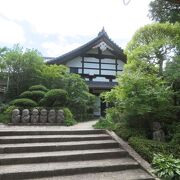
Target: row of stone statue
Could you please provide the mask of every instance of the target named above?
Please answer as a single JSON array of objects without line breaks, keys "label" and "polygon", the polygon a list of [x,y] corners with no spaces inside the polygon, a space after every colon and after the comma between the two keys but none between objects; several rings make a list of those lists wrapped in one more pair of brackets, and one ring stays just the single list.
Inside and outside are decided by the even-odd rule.
[{"label": "row of stone statue", "polygon": [[63,110],[57,110],[57,111],[53,109],[49,110],[44,109],[38,110],[39,109],[34,109],[31,111],[27,109],[23,109],[21,112],[19,109],[14,109],[12,112],[12,123],[16,123],[14,124],[21,123],[63,123],[64,121],[64,114]]}]

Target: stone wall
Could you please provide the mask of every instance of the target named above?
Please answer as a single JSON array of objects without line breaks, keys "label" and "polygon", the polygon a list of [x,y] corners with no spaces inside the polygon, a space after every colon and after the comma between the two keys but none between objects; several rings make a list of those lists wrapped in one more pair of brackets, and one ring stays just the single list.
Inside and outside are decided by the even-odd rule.
[{"label": "stone wall", "polygon": [[11,123],[16,124],[37,124],[42,123],[58,123],[63,124],[64,122],[64,114],[63,110],[59,110],[51,109],[50,110],[42,109],[41,110],[35,109],[30,110],[28,109],[18,110],[20,109],[14,109],[12,112],[12,114]]}]

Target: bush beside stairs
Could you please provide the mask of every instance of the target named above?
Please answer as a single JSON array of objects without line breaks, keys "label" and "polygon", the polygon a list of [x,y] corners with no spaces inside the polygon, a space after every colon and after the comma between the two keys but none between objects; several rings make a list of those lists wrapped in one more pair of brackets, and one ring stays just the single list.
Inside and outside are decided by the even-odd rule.
[{"label": "bush beside stairs", "polygon": [[123,149],[119,143],[115,140],[104,130],[50,130],[36,130],[17,130],[0,130],[0,180],[33,179],[40,179],[85,180],[136,180],[148,180],[155,179],[151,175],[142,168],[140,164],[129,155],[127,151]]}]

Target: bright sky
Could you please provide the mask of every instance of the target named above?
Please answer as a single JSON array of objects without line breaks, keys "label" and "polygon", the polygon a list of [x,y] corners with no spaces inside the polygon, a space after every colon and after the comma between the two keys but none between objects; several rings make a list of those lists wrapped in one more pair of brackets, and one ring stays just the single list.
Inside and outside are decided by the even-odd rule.
[{"label": "bright sky", "polygon": [[126,7],[123,3],[123,0],[0,0],[0,47],[6,46],[11,47],[15,44],[19,43],[22,46],[26,48],[33,48],[37,49],[45,56],[55,57],[63,54],[86,43],[97,36],[98,32],[104,27],[110,38],[121,47],[124,48],[137,29],[151,22],[147,16],[148,12],[148,5],[151,0],[132,0]]}]

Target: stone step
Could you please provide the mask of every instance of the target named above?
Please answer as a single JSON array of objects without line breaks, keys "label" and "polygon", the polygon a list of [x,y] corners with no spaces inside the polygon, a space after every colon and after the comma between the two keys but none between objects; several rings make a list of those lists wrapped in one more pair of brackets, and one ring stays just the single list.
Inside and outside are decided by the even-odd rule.
[{"label": "stone step", "polygon": [[106,131],[104,130],[98,130],[100,129],[94,130],[58,130],[60,131],[54,130],[48,130],[44,129],[46,130],[37,130],[39,131],[31,130],[1,130],[0,132],[0,136],[11,136],[28,135],[70,135],[91,134],[99,134],[106,133]]},{"label": "stone step", "polygon": [[55,162],[72,161],[89,160],[113,158],[117,158],[126,157],[128,156],[128,153],[122,149],[118,148],[113,148],[115,149],[102,149],[82,150],[62,151],[48,152],[28,153],[22,153],[4,154],[0,154],[0,165],[6,165],[21,164],[36,163]]},{"label": "stone step", "polygon": [[[56,176],[49,178],[44,178],[32,179],[35,180],[70,180],[156,180],[145,171],[141,169],[131,169],[129,170],[124,170],[112,172],[108,172],[90,173],[74,175],[60,176]],[[32,180],[31,178],[30,180]]]},{"label": "stone step", "polygon": [[6,165],[0,166],[0,180],[21,179],[37,178],[44,177],[61,176],[66,175],[70,175],[86,173],[101,172],[107,172],[125,170],[132,169],[136,169],[140,167],[138,163],[132,159],[130,158],[121,158],[117,159],[112,159],[98,160],[78,161],[74,161],[49,163],[33,164],[13,165]]},{"label": "stone step", "polygon": [[74,141],[78,141],[99,140],[103,140],[112,139],[109,135],[105,134],[84,134],[80,135],[33,135],[11,136],[4,136],[0,137],[0,144],[4,144],[21,143],[28,143],[45,142],[61,142]]},{"label": "stone step", "polygon": [[83,141],[61,142],[57,142],[39,143],[34,143],[8,144],[1,144],[0,151],[0,153],[15,153],[32,152],[47,152],[56,151],[75,150],[80,150],[95,149],[112,148],[116,148],[120,147],[118,143],[116,141],[112,140],[96,140],[94,141]]}]

